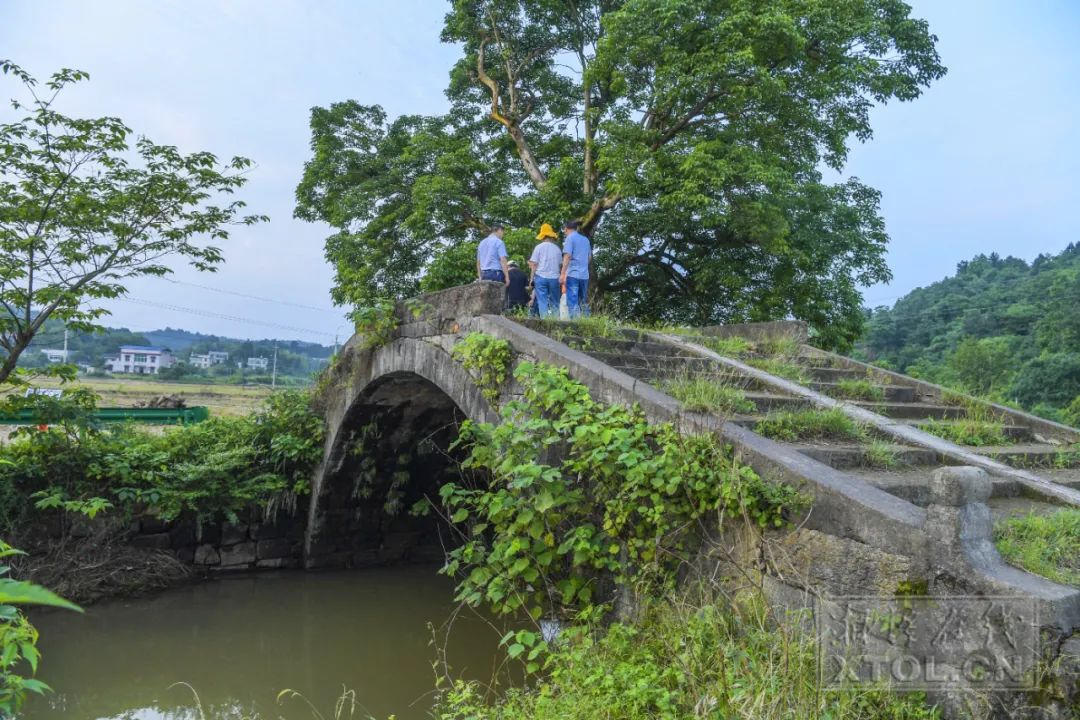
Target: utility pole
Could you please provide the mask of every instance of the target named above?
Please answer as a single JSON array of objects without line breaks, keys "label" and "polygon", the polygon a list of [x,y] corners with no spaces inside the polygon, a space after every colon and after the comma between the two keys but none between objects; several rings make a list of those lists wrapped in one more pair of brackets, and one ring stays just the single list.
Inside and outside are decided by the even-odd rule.
[{"label": "utility pole", "polygon": [[272,382],[272,389],[276,389],[276,376],[277,354],[277,345],[275,342],[273,357]]},{"label": "utility pole", "polygon": [[68,353],[68,341],[69,329],[65,325],[63,352],[64,361],[66,364],[69,358]]}]

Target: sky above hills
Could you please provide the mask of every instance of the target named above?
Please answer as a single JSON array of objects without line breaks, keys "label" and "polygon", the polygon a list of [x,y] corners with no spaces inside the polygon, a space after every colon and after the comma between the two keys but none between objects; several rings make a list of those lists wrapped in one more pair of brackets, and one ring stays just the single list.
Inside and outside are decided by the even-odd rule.
[{"label": "sky above hills", "polygon": [[[389,114],[441,112],[447,106],[443,91],[456,48],[437,42],[447,4],[438,0],[228,0],[100,0],[0,0],[0,53],[42,78],[61,66],[88,70],[92,81],[68,92],[62,107],[71,114],[120,116],[138,132],[186,151],[209,150],[223,156],[245,155],[258,163],[242,195],[252,211],[270,215],[270,224],[236,230],[225,248],[226,264],[214,275],[181,269],[171,278],[133,281],[129,299],[112,302],[108,325],[146,329],[171,326],[236,337],[292,337],[326,344],[351,332],[341,309],[332,308],[328,295],[332,274],[321,253],[327,228],[292,220],[293,192],[308,154],[308,109],[350,98],[383,105]],[[897,103],[874,111],[875,139],[853,149],[847,172],[883,191],[882,208],[892,240],[889,256],[895,282],[866,290],[868,305],[890,304],[902,294],[952,273],[959,261],[990,251],[1030,259],[1080,240],[1075,209],[1080,207],[1080,4],[1073,0],[911,0],[916,15],[928,19],[949,74],[915,103]],[[10,80],[1,80],[0,97],[11,97],[17,89]]]}]

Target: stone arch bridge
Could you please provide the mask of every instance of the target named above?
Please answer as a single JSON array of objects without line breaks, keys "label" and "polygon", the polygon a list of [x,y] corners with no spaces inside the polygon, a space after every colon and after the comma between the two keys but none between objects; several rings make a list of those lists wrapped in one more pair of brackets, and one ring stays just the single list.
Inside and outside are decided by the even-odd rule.
[{"label": "stone arch bridge", "polygon": [[[630,330],[617,337],[581,337],[567,324],[557,340],[537,325],[502,317],[503,291],[501,284],[481,282],[428,295],[397,312],[399,323],[388,343],[369,348],[365,335],[350,339],[318,393],[328,428],[324,462],[314,477],[304,549],[306,567],[396,562],[409,555],[433,558],[442,552],[435,542],[438,529],[394,524],[385,511],[388,505],[399,510],[437,487],[453,466],[452,439],[461,420],[494,421],[498,416],[469,373],[451,355],[452,346],[468,332],[483,332],[509,341],[517,357],[561,365],[603,402],[639,405],[651,421],[675,423],[686,432],[713,432],[766,479],[796,485],[813,500],[806,517],[778,543],[785,557],[771,559],[760,569],[762,586],[776,603],[801,605],[845,596],[892,595],[912,586],[931,596],[1019,597],[1034,607],[1038,626],[1050,643],[1048,656],[1080,655],[1080,591],[1004,564],[992,543],[992,523],[1012,514],[1080,506],[1080,466],[1080,456],[1063,463],[1080,437],[1078,431],[1004,407],[985,404],[984,412],[997,419],[1009,442],[994,448],[970,448],[943,439],[937,429],[962,422],[976,401],[955,397],[943,389],[810,347],[798,322],[703,328],[696,338]],[[876,439],[871,443],[783,442],[754,433],[755,418],[773,411],[807,407],[833,409],[852,418]],[[737,377],[755,411],[725,417],[690,411],[663,390],[670,377]],[[777,366],[712,350],[709,340],[729,336],[798,348],[782,377],[766,371]],[[1075,667],[1065,666],[1061,695],[1046,707],[1065,707],[1076,688]],[[883,452],[893,459],[878,468]]]}]

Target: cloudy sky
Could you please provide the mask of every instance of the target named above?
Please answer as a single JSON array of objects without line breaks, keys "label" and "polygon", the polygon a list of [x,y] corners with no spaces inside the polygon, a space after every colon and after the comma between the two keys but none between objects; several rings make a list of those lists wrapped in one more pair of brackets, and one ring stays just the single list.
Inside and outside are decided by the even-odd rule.
[{"label": "cloudy sky", "polygon": [[[63,110],[75,114],[120,116],[138,132],[186,151],[209,150],[223,156],[245,155],[258,163],[243,194],[252,211],[270,215],[271,223],[236,231],[225,248],[226,264],[214,275],[181,269],[170,280],[148,279],[133,282],[128,300],[112,302],[110,324],[146,330],[169,326],[241,337],[283,337],[325,342],[349,332],[341,310],[333,308],[328,297],[331,273],[321,254],[326,228],[292,220],[293,192],[308,152],[308,109],[347,98],[383,105],[390,114],[440,112],[447,104],[442,93],[455,50],[438,42],[446,1],[429,0],[0,0],[0,52],[41,78],[60,66],[88,70],[92,80],[66,94]],[[892,239],[889,261],[896,278],[891,285],[867,289],[867,303],[882,304],[951,273],[958,262],[985,251],[1031,258],[1078,240],[1076,209],[1080,206],[1080,2],[1073,0],[910,0],[917,14],[929,20],[949,74],[916,103],[890,105],[875,112],[875,139],[853,151],[848,171],[884,192],[883,210]],[[17,91],[10,80],[0,80],[0,98]]]}]

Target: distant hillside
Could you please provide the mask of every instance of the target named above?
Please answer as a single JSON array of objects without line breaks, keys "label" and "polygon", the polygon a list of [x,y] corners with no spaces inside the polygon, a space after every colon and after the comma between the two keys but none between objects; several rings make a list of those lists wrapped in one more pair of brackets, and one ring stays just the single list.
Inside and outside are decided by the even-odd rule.
[{"label": "distant hillside", "polygon": [[857,349],[863,357],[920,377],[1017,404],[1055,419],[1080,422],[1080,244],[1071,244],[1059,255],[1042,255],[1029,264],[1019,258],[981,255],[959,264],[956,275],[910,293],[891,307],[871,310],[867,329]]},{"label": "distant hillside", "polygon": [[[272,357],[276,345],[278,358],[278,374],[307,377],[324,365],[333,353],[333,347],[297,340],[266,339],[253,341],[211,335],[166,327],[160,330],[133,332],[125,328],[107,328],[100,333],[69,332],[68,337],[69,359],[74,363],[100,368],[105,355],[116,353],[122,345],[152,345],[170,348],[180,361],[186,361],[191,352],[204,353],[210,350],[228,352],[230,361],[227,366],[214,368],[213,374],[227,374],[235,372],[237,363],[244,363],[250,357]],[[46,365],[45,356],[39,351],[46,348],[58,349],[63,347],[64,329],[60,321],[49,321],[19,361],[26,368]],[[180,368],[170,374],[181,375],[187,372],[187,368]]]}]

